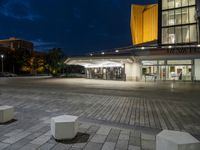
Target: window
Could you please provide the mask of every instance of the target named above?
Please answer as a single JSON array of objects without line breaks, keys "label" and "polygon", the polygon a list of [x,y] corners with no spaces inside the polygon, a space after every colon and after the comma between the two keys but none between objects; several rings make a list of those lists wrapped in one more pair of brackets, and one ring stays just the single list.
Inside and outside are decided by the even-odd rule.
[{"label": "window", "polygon": [[196,22],[195,13],[195,7],[190,7],[189,10],[189,22],[191,23],[195,23]]},{"label": "window", "polygon": [[164,65],[165,63],[165,61],[163,60],[161,60],[157,63],[160,65]]},{"label": "window", "polygon": [[162,14],[162,26],[168,26],[168,11],[163,11]]},{"label": "window", "polygon": [[175,24],[177,25],[181,24],[182,20],[181,22],[182,18],[181,9],[177,9],[176,11],[175,9]]},{"label": "window", "polygon": [[183,26],[182,29],[183,44],[184,43],[188,43],[189,41],[189,26]]},{"label": "window", "polygon": [[190,42],[197,42],[197,26],[195,25],[190,25]]},{"label": "window", "polygon": [[143,63],[141,64],[146,65],[157,65],[157,61],[150,61],[146,60],[141,62]]},{"label": "window", "polygon": [[169,13],[169,18],[168,25],[174,25],[175,24],[174,11],[175,10],[170,10]]},{"label": "window", "polygon": [[180,27],[176,27],[175,30],[176,43],[182,43],[182,28]]},{"label": "window", "polygon": [[174,0],[168,0],[168,7],[169,9],[174,8]]},{"label": "window", "polygon": [[197,42],[199,38],[198,35],[199,37],[197,26],[198,25],[196,17],[196,0],[162,0],[162,9],[163,7],[162,16],[162,43],[165,44],[173,44],[177,43],[181,44],[182,43]]},{"label": "window", "polygon": [[164,44],[168,44],[168,28],[163,28],[162,31],[162,43]]},{"label": "window", "polygon": [[177,0],[175,1],[175,5],[176,9],[177,7],[181,7],[182,6],[181,1],[183,0]]},{"label": "window", "polygon": [[196,4],[195,0],[189,0],[189,5],[195,5]]},{"label": "window", "polygon": [[192,61],[190,60],[168,60],[167,63],[169,65],[173,64],[174,65],[180,65],[187,64],[185,65],[189,64],[187,65],[192,64]]},{"label": "window", "polygon": [[168,30],[169,36],[169,44],[171,44],[175,43],[175,34],[174,27],[170,27]]},{"label": "window", "polygon": [[163,10],[168,8],[168,0],[162,0],[162,8]]},{"label": "window", "polygon": [[189,23],[189,17],[188,8],[182,8],[182,24],[186,24]]},{"label": "window", "polygon": [[[188,0],[182,0],[182,7],[187,6],[188,6],[189,2],[188,4]],[[189,1],[190,1],[191,0],[189,0]]]}]

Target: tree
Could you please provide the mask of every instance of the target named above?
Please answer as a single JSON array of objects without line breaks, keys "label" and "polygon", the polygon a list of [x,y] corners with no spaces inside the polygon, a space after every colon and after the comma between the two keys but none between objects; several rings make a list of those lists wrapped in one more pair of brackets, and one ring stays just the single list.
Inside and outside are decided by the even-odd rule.
[{"label": "tree", "polygon": [[16,68],[18,73],[20,72],[24,72],[23,73],[28,71],[25,66],[28,66],[29,62],[29,59],[30,61],[32,55],[30,51],[26,49],[18,49],[16,50],[14,56],[15,54],[15,59],[17,68]]},{"label": "tree", "polygon": [[63,67],[64,59],[63,61],[64,57],[64,53],[62,49],[60,48],[54,48],[50,50],[49,51],[47,55],[47,67],[50,73],[55,76],[62,70],[64,66]]},{"label": "tree", "polygon": [[22,66],[22,70],[25,72],[27,72],[31,74],[43,73],[45,70],[45,58],[44,58],[41,56],[34,55],[30,57],[26,63]]}]

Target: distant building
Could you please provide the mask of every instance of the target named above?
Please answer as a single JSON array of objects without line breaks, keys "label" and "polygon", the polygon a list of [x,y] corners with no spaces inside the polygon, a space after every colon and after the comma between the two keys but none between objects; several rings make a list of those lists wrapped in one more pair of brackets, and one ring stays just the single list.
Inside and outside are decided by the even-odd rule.
[{"label": "distant building", "polygon": [[1,49],[5,49],[9,50],[14,51],[18,49],[25,49],[30,51],[31,54],[33,51],[33,47],[34,47],[32,42],[20,39],[14,37],[10,37],[12,38],[1,40],[0,41],[0,45]]}]

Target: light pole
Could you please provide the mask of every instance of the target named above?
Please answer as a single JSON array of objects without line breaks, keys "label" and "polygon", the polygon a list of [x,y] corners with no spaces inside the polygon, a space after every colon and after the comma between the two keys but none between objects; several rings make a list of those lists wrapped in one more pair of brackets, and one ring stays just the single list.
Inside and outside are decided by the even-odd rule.
[{"label": "light pole", "polygon": [[4,65],[3,67],[3,61],[4,55],[2,53],[1,57],[2,67],[2,74],[4,71],[4,67],[3,69]]}]

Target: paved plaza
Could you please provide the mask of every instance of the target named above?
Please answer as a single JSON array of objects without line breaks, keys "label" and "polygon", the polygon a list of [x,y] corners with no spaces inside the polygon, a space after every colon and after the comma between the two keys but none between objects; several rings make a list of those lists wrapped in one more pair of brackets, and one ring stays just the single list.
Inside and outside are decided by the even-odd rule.
[{"label": "paved plaza", "polygon": [[[185,131],[190,133],[200,140],[200,83],[180,82],[135,82],[113,81],[98,80],[78,79],[53,79],[48,77],[38,78],[31,77],[19,78],[0,78],[0,105],[11,105],[15,107],[15,120],[6,124],[0,124],[0,149],[21,149],[25,150],[36,149],[52,149],[63,150],[61,149],[78,150],[82,149],[89,150],[144,150],[155,150],[155,135],[163,129]],[[51,117],[64,114],[78,115],[80,127],[77,137],[71,141],[55,141],[50,134],[50,127],[49,122]]]}]

